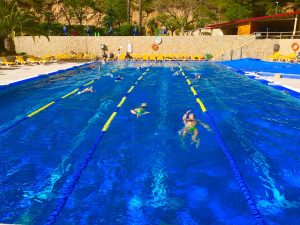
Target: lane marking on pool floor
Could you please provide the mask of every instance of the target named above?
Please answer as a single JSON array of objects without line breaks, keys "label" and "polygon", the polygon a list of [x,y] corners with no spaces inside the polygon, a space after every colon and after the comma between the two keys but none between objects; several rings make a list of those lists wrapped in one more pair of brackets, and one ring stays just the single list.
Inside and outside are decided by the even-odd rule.
[{"label": "lane marking on pool floor", "polygon": [[229,162],[229,165],[232,171],[240,189],[242,192],[254,219],[256,224],[262,225],[265,224],[265,223],[257,207],[256,203],[251,194],[250,191],[243,178],[230,151],[223,141],[220,133],[213,119],[210,115],[200,98],[188,77],[183,70],[179,62],[178,65],[182,76],[186,81],[197,102],[199,105],[201,110],[208,120],[214,132],[216,139],[222,150]]},{"label": "lane marking on pool floor", "polygon": [[[26,120],[36,115],[50,107],[56,103],[67,98],[76,93],[81,89],[92,84],[96,81],[100,79],[98,78],[96,78],[80,86],[66,94],[48,103],[34,111],[26,114],[27,115],[23,116],[19,119],[18,119],[12,124],[8,126],[2,130],[0,130],[0,135],[1,135],[12,129]],[[119,69],[115,69],[111,71],[111,73],[115,72]]]},{"label": "lane marking on pool floor", "polygon": [[82,174],[90,161],[98,146],[101,141],[106,133],[121,107],[122,107],[128,96],[145,76],[149,71],[152,66],[152,63],[150,66],[137,80],[129,89],[119,102],[116,108],[110,116],[102,128],[100,133],[96,140],[96,141],[89,150],[86,156],[82,162],[83,163],[79,164],[73,175],[68,183],[63,188],[61,197],[59,198],[55,207],[51,214],[49,215],[46,223],[44,224],[49,225],[54,224],[60,214],[68,200],[69,196],[71,195],[75,188]]}]

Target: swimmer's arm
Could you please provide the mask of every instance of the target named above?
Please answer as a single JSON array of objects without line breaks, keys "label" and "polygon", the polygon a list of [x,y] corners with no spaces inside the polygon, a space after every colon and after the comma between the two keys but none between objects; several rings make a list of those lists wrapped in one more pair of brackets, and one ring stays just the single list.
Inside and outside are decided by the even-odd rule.
[{"label": "swimmer's arm", "polygon": [[186,122],[186,118],[188,114],[191,110],[189,110],[183,115],[182,119],[184,123]]},{"label": "swimmer's arm", "polygon": [[149,112],[146,112],[142,113],[142,115],[149,114],[151,113]]},{"label": "swimmer's arm", "polygon": [[207,130],[210,132],[212,131],[209,125],[208,125],[203,122],[198,120],[198,123],[202,126]]}]

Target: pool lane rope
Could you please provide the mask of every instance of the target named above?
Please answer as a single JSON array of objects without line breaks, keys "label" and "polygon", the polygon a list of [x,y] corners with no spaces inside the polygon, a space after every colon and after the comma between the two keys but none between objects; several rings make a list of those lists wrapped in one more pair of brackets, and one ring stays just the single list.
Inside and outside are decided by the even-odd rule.
[{"label": "pool lane rope", "polygon": [[251,194],[249,189],[246,184],[240,172],[232,155],[230,151],[223,141],[220,133],[214,121],[201,100],[200,99],[196,91],[188,77],[185,74],[182,68],[179,63],[178,63],[180,71],[183,77],[184,77],[192,92],[203,113],[208,120],[214,132],[217,141],[226,157],[229,162],[229,165],[232,171],[240,189],[243,193],[244,197],[247,202],[248,206],[250,209],[252,215],[255,220],[256,225],[261,225],[265,224],[263,219]]},{"label": "pool lane rope", "polygon": [[57,203],[56,206],[52,212],[48,217],[46,224],[45,222],[46,225],[50,225],[54,223],[57,219],[62,211],[70,196],[74,190],[82,174],[86,168],[97,148],[99,144],[103,138],[106,132],[109,128],[112,122],[120,109],[125,102],[128,96],[134,89],[147,73],[150,69],[152,65],[151,64],[149,69],[148,67],[147,69],[137,80],[129,89],[123,97],[117,106],[115,110],[108,119],[104,125],[101,130],[101,132],[97,138],[96,141],[89,150],[87,154],[81,164],[80,163],[70,180],[63,189],[62,194]]},{"label": "pool lane rope", "polygon": [[[81,89],[86,87],[92,84],[97,80],[99,80],[99,78],[95,78],[87,83],[80,86],[68,93],[48,103],[34,111],[27,114],[28,115],[23,116],[19,119],[17,119],[14,123],[0,131],[0,135],[1,135],[12,129],[26,120],[36,115],[50,107],[56,103],[61,101],[62,100],[67,98],[76,93]],[[111,71],[112,73],[117,71],[119,69],[115,69]]]}]

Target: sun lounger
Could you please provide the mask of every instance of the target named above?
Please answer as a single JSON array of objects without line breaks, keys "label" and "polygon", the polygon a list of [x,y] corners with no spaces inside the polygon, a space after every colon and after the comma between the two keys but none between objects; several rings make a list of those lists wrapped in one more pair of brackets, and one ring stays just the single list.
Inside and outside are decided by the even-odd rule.
[{"label": "sun lounger", "polygon": [[27,62],[31,63],[32,64],[45,64],[47,61],[43,59],[37,57],[31,56],[29,56],[27,60]]},{"label": "sun lounger", "polygon": [[51,54],[46,54],[46,55],[42,57],[42,59],[50,63],[57,62],[57,61],[54,56],[50,55]]},{"label": "sun lounger", "polygon": [[177,60],[183,61],[184,59],[184,55],[182,54],[177,54]]},{"label": "sun lounger", "polygon": [[133,54],[132,56],[134,61],[140,61],[142,57],[140,54]]},{"label": "sun lounger", "polygon": [[3,56],[0,60],[1,62],[0,63],[1,65],[10,66],[16,65],[15,59],[4,57]]},{"label": "sun lounger", "polygon": [[184,54],[183,56],[185,61],[190,61],[191,60],[191,56],[188,54]]},{"label": "sun lounger", "polygon": [[15,59],[16,64],[20,65],[24,65],[28,63],[24,58],[23,56],[16,56],[16,61]]},{"label": "sun lounger", "polygon": [[118,58],[118,60],[125,60],[125,54],[124,53],[120,54],[120,56]]},{"label": "sun lounger", "polygon": [[285,57],[286,59],[286,61],[292,62],[296,61],[297,57],[298,56],[294,53],[292,53],[290,54]]},{"label": "sun lounger", "polygon": [[280,59],[281,55],[280,56],[279,52],[275,52],[273,55],[268,57],[270,59],[273,61],[278,61]]},{"label": "sun lounger", "polygon": [[148,61],[149,58],[147,54],[144,54],[142,58],[142,61]]},{"label": "sun lounger", "polygon": [[156,56],[153,54],[151,54],[149,58],[150,61],[156,61]]},{"label": "sun lounger", "polygon": [[161,54],[160,53],[157,57],[157,61],[163,61],[164,59],[163,55]]}]

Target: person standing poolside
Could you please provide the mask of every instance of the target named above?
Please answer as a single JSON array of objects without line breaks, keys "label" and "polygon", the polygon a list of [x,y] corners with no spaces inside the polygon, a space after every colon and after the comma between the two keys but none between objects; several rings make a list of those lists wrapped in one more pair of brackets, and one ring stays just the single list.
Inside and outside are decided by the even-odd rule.
[{"label": "person standing poolside", "polygon": [[129,52],[126,52],[125,59],[126,60],[131,60],[132,58],[132,57]]},{"label": "person standing poolside", "polygon": [[117,53],[117,59],[119,59],[121,54],[121,50],[122,49],[118,48]]},{"label": "person standing poolside", "polygon": [[137,118],[141,116],[142,115],[148,114],[151,112],[147,112],[145,111],[147,106],[147,103],[143,103],[140,105],[141,106],[130,111],[131,113],[137,116]]}]

